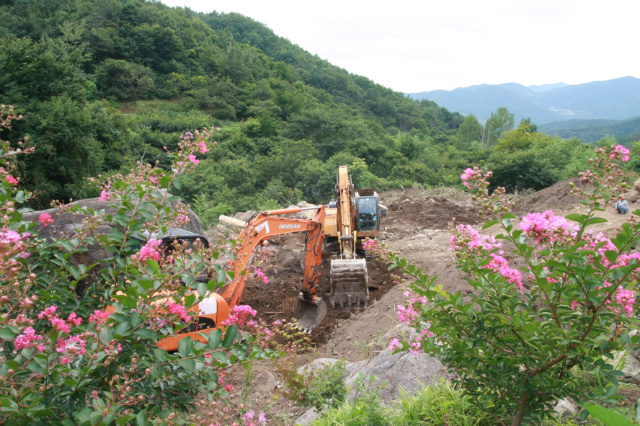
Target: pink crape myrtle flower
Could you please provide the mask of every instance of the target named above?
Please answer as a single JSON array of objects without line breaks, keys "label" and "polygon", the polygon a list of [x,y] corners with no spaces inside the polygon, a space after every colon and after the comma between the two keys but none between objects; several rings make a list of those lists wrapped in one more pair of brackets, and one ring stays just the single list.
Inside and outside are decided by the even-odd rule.
[{"label": "pink crape myrtle flower", "polygon": [[191,153],[188,157],[190,162],[194,164],[195,165],[199,164],[200,160],[196,158],[196,156],[192,154]]},{"label": "pink crape myrtle flower", "polygon": [[392,351],[403,348],[402,347],[402,345],[400,342],[397,338],[394,338],[390,343],[387,349]]},{"label": "pink crape myrtle flower", "polygon": [[615,147],[612,147],[612,149],[609,155],[610,159],[619,159],[624,162],[630,161],[629,160],[629,158],[630,150],[619,144]]},{"label": "pink crape myrtle flower", "polygon": [[54,221],[50,215],[48,213],[44,212],[39,216],[38,222],[42,224],[45,227],[54,222]]},{"label": "pink crape myrtle flower", "polygon": [[137,256],[135,255],[132,257],[140,261],[145,261],[151,259],[157,261],[160,259],[160,254],[157,248],[162,244],[162,240],[158,240],[150,239],[141,249]]},{"label": "pink crape myrtle flower", "polygon": [[[21,350],[30,347],[34,341],[43,340],[43,335],[35,335],[35,330],[31,327],[27,327],[23,332],[23,333],[17,336],[14,342],[14,346],[16,350]],[[39,350],[42,351],[43,347],[39,345]]]},{"label": "pink crape myrtle flower", "polygon": [[10,184],[14,186],[17,186],[19,183],[17,179],[10,175],[6,175],[8,176],[5,176],[5,180]]},{"label": "pink crape myrtle flower", "polygon": [[167,306],[169,313],[177,315],[184,321],[189,321],[191,318],[188,313],[186,309],[183,305],[175,303],[168,303]]},{"label": "pink crape myrtle flower", "polygon": [[7,230],[0,232],[0,244],[14,244],[18,243],[21,239],[21,235],[16,232],[12,230],[7,229]]},{"label": "pink crape myrtle flower", "polygon": [[59,339],[56,343],[56,352],[61,353],[71,353],[81,355],[85,353],[86,341],[79,336],[75,335],[69,337],[66,339]]},{"label": "pink crape myrtle flower", "polygon": [[112,194],[106,191],[107,190],[102,190],[99,199],[99,201],[105,202],[103,201],[108,201],[112,200]]},{"label": "pink crape myrtle flower", "polygon": [[226,320],[221,323],[221,325],[226,326],[234,324],[238,325],[240,328],[247,324],[248,317],[257,315],[257,311],[253,310],[249,305],[237,305],[232,309],[232,313]]},{"label": "pink crape myrtle flower", "polygon": [[522,281],[522,277],[521,272],[508,266],[508,262],[505,258],[494,253],[491,254],[492,259],[489,263],[482,268],[486,269],[490,269],[494,272],[498,273],[504,277],[508,282],[517,286],[520,291],[524,291],[524,287]]},{"label": "pink crape myrtle flower", "polygon": [[94,324],[101,325],[105,324],[110,314],[106,312],[99,310],[94,310],[94,313],[90,314],[89,318],[89,322]]},{"label": "pink crape myrtle flower", "polygon": [[522,230],[538,244],[547,242],[552,244],[559,239],[564,238],[574,238],[579,230],[579,226],[570,222],[563,217],[555,215],[550,209],[542,213],[529,213],[523,218],[519,225]]},{"label": "pink crape myrtle flower", "polygon": [[268,277],[266,275],[261,269],[257,268],[255,268],[255,273],[261,280],[264,284],[268,284],[270,282]]},{"label": "pink crape myrtle flower", "polygon": [[478,252],[480,250],[490,251],[501,247],[501,243],[498,243],[494,237],[486,235],[482,235],[470,225],[461,224],[456,227],[455,232],[450,239],[452,251],[467,250],[474,252]]},{"label": "pink crape myrtle flower", "polygon": [[461,181],[462,179],[464,186],[469,186],[469,182],[467,182],[479,173],[475,170],[470,168],[466,168],[463,172],[461,176]]},{"label": "pink crape myrtle flower", "polygon": [[203,154],[204,154],[209,151],[208,150],[206,143],[207,142],[201,141],[199,143],[199,152]]},{"label": "pink crape myrtle flower", "polygon": [[620,286],[616,295],[616,300],[621,306],[627,314],[628,317],[632,317],[634,308],[635,300],[635,293],[632,291],[624,288]]}]

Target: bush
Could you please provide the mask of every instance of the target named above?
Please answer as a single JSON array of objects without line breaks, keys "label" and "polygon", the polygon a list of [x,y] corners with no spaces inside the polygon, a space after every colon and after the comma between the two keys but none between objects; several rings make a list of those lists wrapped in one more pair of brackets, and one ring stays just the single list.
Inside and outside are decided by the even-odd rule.
[{"label": "bush", "polygon": [[398,350],[423,351],[436,356],[456,375],[464,391],[492,414],[497,422],[518,425],[525,421],[534,422],[551,415],[550,403],[568,396],[578,399],[588,396],[588,392],[574,376],[574,369],[597,370],[605,382],[616,384],[621,373],[612,367],[613,352],[633,340],[623,327],[634,314],[635,288],[640,272],[638,265],[640,254],[632,250],[640,239],[640,224],[634,219],[623,225],[616,238],[610,239],[587,230],[591,225],[607,221],[594,215],[603,210],[609,198],[622,191],[620,163],[628,160],[628,150],[619,145],[608,149],[598,148],[590,169],[580,176],[589,191],[573,188],[585,198],[586,214],[571,214],[564,218],[550,211],[526,215],[516,227],[504,189],[497,189],[490,197],[487,190],[490,172],[484,173],[477,169],[466,169],[462,180],[483,204],[483,213],[491,219],[482,228],[498,227],[500,234],[493,236],[483,235],[467,224],[452,228],[452,250],[459,268],[465,273],[473,291],[469,294],[446,292],[435,280],[394,254],[393,264],[415,279],[412,288],[415,294],[399,312],[400,320],[418,330],[418,339],[406,342],[393,341],[391,347]]},{"label": "bush", "polygon": [[[15,155],[33,152],[22,144],[12,146],[7,142],[0,142],[0,336],[0,424],[123,425],[134,421],[139,425],[171,423],[176,414],[190,409],[198,392],[205,391],[212,397],[225,399],[226,393],[219,370],[247,358],[249,350],[261,350],[234,325],[210,332],[207,344],[187,338],[180,340],[177,353],[169,353],[157,347],[158,341],[167,336],[174,336],[191,323],[197,302],[220,284],[215,281],[196,280],[203,272],[214,277],[219,271],[211,262],[222,254],[220,247],[205,248],[201,243],[189,250],[174,249],[170,256],[160,256],[158,240],[150,239],[140,248],[140,235],[160,235],[188,220],[183,210],[173,211],[169,204],[176,199],[169,195],[169,189],[179,187],[184,174],[192,170],[197,163],[196,152],[206,152],[210,131],[182,136],[178,151],[171,155],[173,166],[169,172],[141,165],[128,176],[114,176],[101,182],[103,199],[112,200],[117,213],[113,214],[75,207],[74,213],[82,216],[82,227],[69,234],[47,239],[39,238],[34,224],[22,221],[23,210],[18,207],[32,195],[19,189],[19,182],[13,175]],[[101,262],[87,265],[77,261],[90,246],[100,245],[108,254]],[[8,130],[18,117],[3,106],[0,112],[0,124]],[[47,227],[54,219],[44,212],[39,218],[40,226]],[[74,290],[81,280],[90,283],[80,297]],[[96,232],[103,223],[111,224],[108,234]]]}]

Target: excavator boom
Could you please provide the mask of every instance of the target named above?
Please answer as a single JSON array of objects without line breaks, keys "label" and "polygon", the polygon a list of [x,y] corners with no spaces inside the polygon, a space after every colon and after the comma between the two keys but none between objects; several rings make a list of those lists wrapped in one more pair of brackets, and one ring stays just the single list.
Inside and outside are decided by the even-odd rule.
[{"label": "excavator boom", "polygon": [[[310,331],[324,319],[327,311],[326,304],[318,294],[318,280],[320,275],[324,237],[323,228],[325,213],[325,206],[302,208],[298,207],[260,212],[253,218],[241,232],[238,238],[239,243],[236,247],[236,256],[228,270],[233,279],[215,293],[208,294],[201,302],[190,309],[198,314],[197,321],[190,325],[189,331],[174,337],[168,337],[161,340],[157,346],[170,351],[177,350],[179,340],[188,337],[204,342],[202,334],[220,326],[230,315],[232,308],[240,303],[245,288],[247,275],[242,273],[250,264],[256,248],[266,240],[278,235],[301,232],[306,232],[305,247],[305,265],[303,281],[296,309],[297,321],[301,328]],[[280,215],[297,213],[313,209],[318,210],[313,219],[292,218],[280,217]]]}]

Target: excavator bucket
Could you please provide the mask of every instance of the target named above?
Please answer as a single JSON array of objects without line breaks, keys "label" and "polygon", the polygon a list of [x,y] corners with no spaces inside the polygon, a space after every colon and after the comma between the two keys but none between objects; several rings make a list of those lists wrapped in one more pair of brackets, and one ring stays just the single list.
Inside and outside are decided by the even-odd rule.
[{"label": "excavator bucket", "polygon": [[337,303],[342,309],[346,305],[348,309],[354,304],[360,309],[362,304],[366,309],[369,300],[368,279],[367,267],[365,259],[335,259],[331,261],[330,279],[331,285],[331,295],[330,295],[332,307],[335,308]]},{"label": "excavator bucket", "polygon": [[320,324],[325,317],[327,312],[327,305],[322,299],[318,299],[317,303],[304,300],[299,298],[296,307],[296,322],[300,328],[308,332],[312,331],[318,324]]}]

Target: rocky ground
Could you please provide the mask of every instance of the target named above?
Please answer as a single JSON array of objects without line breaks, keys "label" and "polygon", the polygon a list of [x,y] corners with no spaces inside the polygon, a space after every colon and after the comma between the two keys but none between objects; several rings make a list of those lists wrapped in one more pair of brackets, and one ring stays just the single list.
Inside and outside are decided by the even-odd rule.
[{"label": "rocky ground", "polygon": [[[381,240],[412,263],[427,271],[429,275],[437,275],[441,284],[449,291],[463,290],[467,285],[451,261],[448,226],[452,222],[479,225],[476,208],[468,196],[457,191],[445,189],[423,190],[392,191],[381,194],[381,202],[389,208],[389,213],[382,223]],[[363,311],[333,309],[329,306],[327,317],[310,335],[312,349],[295,359],[295,363],[301,365],[316,358],[340,358],[353,363],[367,359],[372,353],[386,346],[385,334],[397,324],[396,306],[404,301],[402,280],[380,263],[370,259],[368,263],[371,302],[369,307]],[[268,321],[293,317],[302,271],[302,253],[303,241],[300,237],[288,236],[271,243],[276,252],[267,271],[271,283],[250,282],[242,301],[258,311],[260,317]],[[267,410],[276,420],[269,424],[294,424],[296,419],[304,410],[287,400],[276,396],[283,380],[272,362],[257,364],[250,388],[249,399],[256,410]],[[571,193],[567,182],[561,182],[553,186],[519,199],[513,211],[520,216],[529,212],[551,209],[562,214],[579,211],[583,208]],[[632,215],[618,215],[610,208],[598,216],[608,219],[608,223],[598,224],[598,229],[610,235]],[[329,289],[328,272],[330,257],[326,256],[320,286],[327,302]],[[240,386],[245,377],[238,367],[230,376]],[[633,190],[627,198],[633,202],[637,201],[638,194]],[[631,210],[636,210],[637,204],[631,204]]]}]

